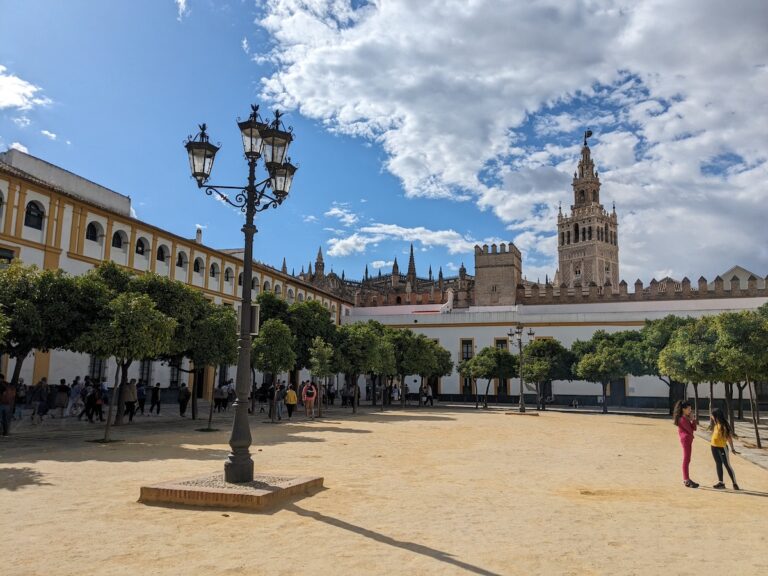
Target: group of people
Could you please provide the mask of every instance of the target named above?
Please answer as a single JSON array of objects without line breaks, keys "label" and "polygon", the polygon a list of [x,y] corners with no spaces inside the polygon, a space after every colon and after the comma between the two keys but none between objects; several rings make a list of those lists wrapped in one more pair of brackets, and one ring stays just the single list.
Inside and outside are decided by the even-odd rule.
[{"label": "group of people", "polygon": [[[318,387],[311,381],[302,381],[298,388],[293,384],[288,384],[283,380],[275,380],[271,385],[261,388],[259,394],[263,403],[268,404],[268,418],[275,420],[282,420],[283,413],[287,413],[287,418],[291,419],[300,401],[305,409],[305,416],[314,420],[315,403],[318,397]],[[264,411],[263,405],[260,411]]]},{"label": "group of people", "polygon": [[[740,489],[729,459],[729,444],[731,453],[737,454],[733,444],[735,434],[722,409],[716,408],[711,411],[709,431],[711,430],[710,448],[715,463],[718,482],[712,486],[716,489],[725,489],[723,469],[727,470],[735,491]],[[674,423],[678,428],[679,437],[683,450],[682,472],[684,486],[691,488],[698,488],[700,484],[690,479],[689,468],[691,459],[694,434],[698,426],[698,422],[693,415],[693,407],[689,401],[678,401],[673,410]]]},{"label": "group of people", "polygon": [[226,382],[219,384],[219,386],[215,388],[213,393],[214,409],[218,412],[227,412],[228,405],[236,400],[236,393],[233,379],[231,379]]}]

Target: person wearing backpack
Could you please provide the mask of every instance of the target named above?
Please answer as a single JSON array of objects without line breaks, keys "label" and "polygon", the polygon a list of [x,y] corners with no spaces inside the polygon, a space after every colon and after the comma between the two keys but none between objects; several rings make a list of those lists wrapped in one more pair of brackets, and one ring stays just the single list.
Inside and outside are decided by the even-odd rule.
[{"label": "person wearing backpack", "polygon": [[314,407],[315,399],[317,395],[315,386],[310,380],[304,388],[303,395],[303,399],[305,407],[305,415],[310,418],[314,420]]}]

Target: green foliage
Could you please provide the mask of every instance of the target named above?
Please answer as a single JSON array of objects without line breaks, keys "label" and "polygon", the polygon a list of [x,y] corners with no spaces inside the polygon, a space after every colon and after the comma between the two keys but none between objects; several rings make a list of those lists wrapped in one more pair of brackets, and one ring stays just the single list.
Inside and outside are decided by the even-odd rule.
[{"label": "green foliage", "polygon": [[310,368],[313,374],[320,378],[326,378],[333,375],[333,359],[334,351],[332,346],[324,341],[321,336],[315,336],[309,349],[310,364]]},{"label": "green foliage", "polygon": [[717,336],[716,326],[712,317],[703,317],[694,321],[683,324],[674,331],[667,345],[659,355],[659,370],[676,380],[689,383],[698,383],[717,379],[721,370],[716,352]]},{"label": "green foliage", "polygon": [[654,320],[646,320],[644,326],[640,331],[642,342],[640,370],[632,373],[639,376],[644,375],[655,376],[663,380],[665,376],[669,378],[670,374],[660,369],[659,356],[669,343],[675,331],[680,327],[692,324],[694,320],[689,317],[681,317],[673,315],[668,315],[663,318]]},{"label": "green foliage", "polygon": [[503,379],[515,377],[518,371],[518,359],[507,350],[494,346],[489,346],[480,350],[477,355],[470,359],[469,369],[470,377],[491,380],[495,378]]},{"label": "green foliage", "polygon": [[294,350],[294,338],[288,326],[278,319],[273,318],[264,322],[260,330],[259,335],[254,339],[252,349],[252,363],[259,370],[266,373],[275,374],[291,370],[295,367],[296,357]]},{"label": "green foliage", "polygon": [[768,316],[762,311],[745,311],[719,314],[714,320],[714,330],[717,335],[715,350],[724,368],[720,379],[729,381],[762,380],[768,376]]},{"label": "green foliage", "polygon": [[523,348],[523,373],[525,381],[539,383],[548,383],[554,380],[568,380],[572,378],[571,368],[574,362],[574,355],[558,341],[554,339],[544,339],[540,338],[532,341]]},{"label": "green foliage", "polygon": [[133,278],[124,286],[125,290],[146,294],[152,299],[158,310],[176,321],[176,328],[170,347],[162,356],[169,358],[191,357],[193,348],[198,347],[195,342],[199,337],[199,324],[204,322],[213,305],[206,300],[201,292],[181,282],[154,274],[145,274]]},{"label": "green foliage", "polygon": [[369,373],[374,365],[375,361],[376,342],[377,338],[375,330],[368,323],[354,323],[341,326],[337,332],[337,346],[335,352],[335,365],[338,371],[355,376],[360,374]]},{"label": "green foliage", "polygon": [[279,320],[285,324],[290,326],[289,308],[288,303],[271,292],[260,292],[255,301],[260,305],[259,316],[259,327],[263,326],[268,320],[273,319]]},{"label": "green foliage", "polygon": [[177,322],[156,309],[154,302],[147,295],[132,293],[125,293],[117,296],[107,305],[107,318],[92,325],[90,330],[81,336],[73,345],[74,349],[104,358],[115,357],[119,365],[128,365],[134,360],[155,358],[168,350]]},{"label": "green foliage", "polygon": [[232,307],[205,302],[204,314],[195,320],[187,354],[196,366],[231,364],[235,363],[237,356],[237,344],[238,344],[236,315]]},{"label": "green foliage", "polygon": [[297,356],[296,367],[300,369],[310,367],[310,349],[315,338],[319,337],[326,342],[334,342],[336,328],[327,309],[318,301],[313,300],[293,304],[288,309],[289,325],[295,338],[295,351]]}]

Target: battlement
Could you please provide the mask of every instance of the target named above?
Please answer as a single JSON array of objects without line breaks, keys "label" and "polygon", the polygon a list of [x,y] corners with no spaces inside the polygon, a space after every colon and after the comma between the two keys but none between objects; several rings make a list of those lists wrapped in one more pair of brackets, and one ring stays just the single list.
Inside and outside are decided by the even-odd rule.
[{"label": "battlement", "polygon": [[729,298],[768,297],[768,276],[760,279],[751,274],[746,282],[746,288],[742,286],[742,281],[735,274],[726,285],[722,277],[717,276],[711,286],[704,277],[700,277],[694,289],[689,278],[684,278],[681,282],[652,280],[646,288],[639,278],[634,284],[634,292],[629,292],[627,283],[622,280],[619,284],[618,289],[614,289],[608,282],[603,286],[598,286],[594,283],[581,287],[569,288],[565,285],[557,286],[548,283],[543,286],[536,284],[527,286],[518,283],[516,303],[526,305],[567,304],[613,302],[708,299]]}]

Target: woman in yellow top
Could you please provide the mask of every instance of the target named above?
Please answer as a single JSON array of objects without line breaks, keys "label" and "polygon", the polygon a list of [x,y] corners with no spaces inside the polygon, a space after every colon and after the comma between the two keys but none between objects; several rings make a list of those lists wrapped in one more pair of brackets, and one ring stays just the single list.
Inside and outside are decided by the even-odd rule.
[{"label": "woman in yellow top", "polygon": [[714,460],[715,458],[718,479],[718,483],[712,487],[716,489],[725,489],[725,485],[723,482],[723,467],[724,465],[733,483],[734,490],[740,489],[736,481],[735,474],[730,464],[728,456],[728,443],[733,452],[737,453],[733,446],[733,432],[721,408],[717,408],[712,411],[710,420],[712,433],[711,442],[711,449]]},{"label": "woman in yellow top", "polygon": [[288,418],[291,419],[292,414],[296,407],[297,403],[297,395],[293,385],[290,385],[287,390],[285,396],[285,402],[288,414]]}]

